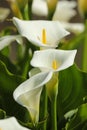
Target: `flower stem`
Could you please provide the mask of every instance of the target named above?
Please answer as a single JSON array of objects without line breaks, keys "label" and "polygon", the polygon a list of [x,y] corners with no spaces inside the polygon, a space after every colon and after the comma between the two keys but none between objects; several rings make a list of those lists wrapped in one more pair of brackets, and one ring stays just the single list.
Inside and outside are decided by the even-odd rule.
[{"label": "flower stem", "polygon": [[52,130],[57,130],[57,97],[56,95],[54,99],[51,103],[51,114],[52,126]]},{"label": "flower stem", "polygon": [[85,23],[85,38],[83,51],[83,55],[82,68],[84,72],[87,72],[87,20]]},{"label": "flower stem", "polygon": [[43,117],[45,121],[44,122],[41,128],[41,130],[46,130],[47,126],[47,118],[46,120],[47,116],[47,108],[48,100],[47,93],[46,86],[44,86],[43,93],[42,97],[43,95],[43,102],[42,115],[42,119]]},{"label": "flower stem", "polygon": [[[48,100],[46,86],[44,89],[45,94],[44,101],[44,112],[43,110],[44,118],[48,117],[47,116],[47,106]],[[46,130],[47,122],[48,121],[46,121],[43,126],[43,130]]]},{"label": "flower stem", "polygon": [[32,6],[33,0],[28,0],[28,13],[30,21],[32,18],[32,12],[31,9],[32,11]]}]

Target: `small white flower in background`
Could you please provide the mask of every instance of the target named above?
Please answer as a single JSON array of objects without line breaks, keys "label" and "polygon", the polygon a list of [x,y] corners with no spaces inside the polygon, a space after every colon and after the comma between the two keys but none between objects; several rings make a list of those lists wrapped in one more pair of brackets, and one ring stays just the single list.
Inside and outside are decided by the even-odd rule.
[{"label": "small white flower in background", "polygon": [[36,51],[35,51],[30,63],[33,67],[37,67],[41,69],[42,70],[56,72],[63,70],[73,65],[75,56],[77,51],[78,50],[67,50],[69,51],[64,50],[50,49],[51,50],[46,49],[48,50]]},{"label": "small white flower in background", "polygon": [[53,20],[65,21],[65,22],[69,21],[72,17],[76,15],[76,10],[74,9],[76,6],[77,5],[75,1],[71,1],[61,0],[63,1],[58,1],[55,12],[53,16]]},{"label": "small white flower in background", "polygon": [[23,43],[22,38],[20,35],[7,35],[9,36],[4,36],[0,38],[0,50],[4,49],[4,48],[14,41],[17,41],[17,43],[22,44]]},{"label": "small white flower in background", "polygon": [[71,32],[76,34],[79,33],[83,32],[84,30],[84,24],[80,23],[72,23],[68,21],[75,16],[77,12],[76,13],[75,7],[77,6],[77,2],[73,1],[69,1],[63,0],[61,1],[59,1],[56,8],[54,15],[52,20],[57,20],[61,21],[61,25],[62,24],[64,28]]},{"label": "small white flower in background", "polygon": [[47,4],[45,0],[33,0],[32,9],[32,13],[38,16],[47,16],[48,15],[48,11]]},{"label": "small white flower in background", "polygon": [[39,117],[39,109],[40,97],[43,85],[44,85],[50,80],[52,76],[52,72],[42,72],[33,76],[29,79],[24,82],[17,87],[13,94],[14,99],[20,104],[28,109],[29,113],[30,113],[31,119],[34,125],[37,123],[38,123]]},{"label": "small white flower in background", "polygon": [[18,123],[15,117],[9,117],[11,118],[1,119],[0,120],[0,130],[29,130],[29,129],[22,126]]},{"label": "small white flower in background", "polygon": [[4,8],[0,7],[0,22],[3,22],[10,13],[10,10],[8,8]]},{"label": "small white flower in background", "polygon": [[[76,12],[74,8],[76,7],[76,2],[74,1],[68,1],[64,0],[62,1],[58,1],[56,8],[56,9],[53,16],[53,20],[68,21],[74,16],[76,15]],[[32,9],[32,13],[37,15],[40,16],[47,16],[48,14],[48,9],[46,0],[33,0]]]},{"label": "small white flower in background", "polygon": [[15,17],[13,18],[13,22],[17,28],[20,34],[25,37],[33,44],[40,47],[51,48],[55,48],[57,47],[60,40],[64,37],[70,33],[64,29],[61,24],[57,21],[49,21],[41,20],[27,21],[21,20]]},{"label": "small white flower in background", "polygon": [[[75,16],[77,12],[76,13],[75,7],[77,6],[77,2],[73,1],[69,1],[63,0],[62,1],[58,1],[55,12],[54,13],[52,20],[55,21],[61,21],[62,26],[69,31],[75,33],[79,33],[84,31],[84,25],[81,23],[69,23],[69,20]],[[33,0],[32,9],[32,13],[38,16],[46,16],[47,18],[48,13],[47,4],[45,0]]]}]

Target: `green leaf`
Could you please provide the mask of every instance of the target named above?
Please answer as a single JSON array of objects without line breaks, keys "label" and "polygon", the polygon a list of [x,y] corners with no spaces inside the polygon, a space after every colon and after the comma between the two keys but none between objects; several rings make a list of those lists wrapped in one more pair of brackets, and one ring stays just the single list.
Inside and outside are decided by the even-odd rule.
[{"label": "green leaf", "polygon": [[2,119],[6,117],[6,115],[5,110],[4,112],[1,108],[0,110],[0,119]]},{"label": "green leaf", "polygon": [[10,92],[8,93],[12,92],[13,92],[13,91],[19,84],[25,80],[23,77],[15,75],[9,72],[7,68],[4,63],[0,60],[0,92],[4,92],[6,93]]},{"label": "green leaf", "polygon": [[62,45],[63,46],[59,48],[69,50],[76,49],[80,46],[80,45],[84,43],[85,33],[86,32],[84,32],[80,34],[75,36],[75,37],[72,38],[67,42]]},{"label": "green leaf", "polygon": [[86,130],[87,128],[87,104],[82,104],[82,105],[78,107],[78,112],[77,113],[73,118],[67,125],[67,130],[77,130],[81,129],[82,130]]},{"label": "green leaf", "polygon": [[22,120],[26,121],[28,116],[28,113],[25,108],[21,106],[17,103],[14,101],[13,96],[13,92],[15,88],[25,80],[26,79],[20,76],[16,75],[15,75],[8,71],[8,70],[5,64],[1,61],[0,62],[0,108],[4,110],[6,113],[6,115],[10,116],[14,116],[16,117],[20,120]]},{"label": "green leaf", "polygon": [[58,116],[60,125],[65,113],[69,112],[69,111],[77,108],[87,100],[84,100],[87,95],[87,73],[81,72],[74,64],[73,66],[65,70],[60,72],[59,75],[59,85],[58,100]]},{"label": "green leaf", "polygon": [[[17,74],[18,73],[18,69],[17,66],[12,63],[7,56],[3,55],[0,51],[0,60],[5,63],[6,66],[11,73]],[[5,50],[6,50],[6,49],[5,48]]]}]

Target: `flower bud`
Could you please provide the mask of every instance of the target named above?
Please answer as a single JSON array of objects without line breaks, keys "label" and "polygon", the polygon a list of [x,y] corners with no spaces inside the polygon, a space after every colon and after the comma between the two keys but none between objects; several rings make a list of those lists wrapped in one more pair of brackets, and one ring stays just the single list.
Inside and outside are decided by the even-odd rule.
[{"label": "flower bud", "polygon": [[21,9],[23,9],[26,5],[28,2],[28,0],[16,0],[18,5],[20,8]]},{"label": "flower bud", "polygon": [[56,7],[58,0],[47,0],[48,11],[49,15],[48,13],[50,19],[51,18],[52,18],[53,15],[56,8]]},{"label": "flower bud", "polygon": [[51,79],[46,85],[48,97],[49,97],[50,101],[54,101],[54,98],[57,97],[58,93],[58,83],[59,85],[58,73],[54,73]]},{"label": "flower bud", "polygon": [[12,11],[14,15],[15,16],[21,19],[22,19],[22,15],[20,11],[19,7],[16,0],[7,0],[9,3]]},{"label": "flower bud", "polygon": [[85,18],[87,18],[87,0],[78,0],[78,8],[81,15]]}]

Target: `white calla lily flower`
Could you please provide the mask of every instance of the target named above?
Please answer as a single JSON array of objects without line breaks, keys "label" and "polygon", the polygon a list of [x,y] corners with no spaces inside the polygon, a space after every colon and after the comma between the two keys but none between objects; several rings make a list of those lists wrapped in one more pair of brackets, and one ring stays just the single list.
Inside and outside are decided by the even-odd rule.
[{"label": "white calla lily flower", "polygon": [[32,9],[32,13],[38,16],[47,16],[48,15],[48,11],[47,4],[45,0],[33,0]]},{"label": "white calla lily flower", "polygon": [[31,62],[30,62],[33,67],[37,67],[41,69],[42,70],[55,72],[63,70],[73,65],[75,56],[77,51],[78,50],[69,50],[67,51],[63,50],[49,49],[51,50],[36,51],[35,51],[32,60],[31,58]]},{"label": "white calla lily flower", "polygon": [[0,120],[0,130],[29,130],[29,129],[22,126],[18,123],[15,117],[9,117],[11,118],[1,119]]},{"label": "white calla lily flower", "polygon": [[[77,5],[78,4],[74,1],[70,1],[62,0],[63,1],[58,1],[55,12],[54,13],[52,20],[55,21],[61,21],[62,26],[69,31],[75,33],[81,33],[84,29],[84,25],[80,23],[69,23],[69,20],[75,16],[76,15],[76,11],[75,9]],[[47,16],[48,14],[47,4],[45,0],[33,0],[32,9],[32,13],[39,16]]]},{"label": "white calla lily flower", "polygon": [[43,85],[44,85],[50,80],[52,76],[52,72],[48,73],[50,72],[42,72],[38,74],[37,74],[34,76],[33,76],[29,79],[24,82],[17,87],[13,94],[14,99],[20,104],[28,109],[29,112],[31,117],[32,121],[34,124],[38,122],[39,118],[39,107],[40,97]]},{"label": "white calla lily flower", "polygon": [[[75,34],[80,33],[84,31],[84,25],[81,23],[73,23],[69,22],[70,19],[76,15],[76,10],[75,9],[77,5],[78,4],[74,1],[70,1],[62,0],[63,1],[59,1],[56,7],[56,9],[52,19],[54,21],[59,20],[57,21],[61,21],[62,26],[69,31],[73,33],[77,33]],[[64,9],[64,11],[61,10]]]},{"label": "white calla lily flower", "polygon": [[7,8],[0,7],[0,21],[3,22],[10,13],[10,10]]},{"label": "white calla lily flower", "polygon": [[[68,1],[64,0],[62,1],[58,1],[56,8],[56,9],[53,16],[53,20],[68,21],[74,16],[76,15],[76,12],[74,8],[76,7],[76,2],[74,1]],[[32,9],[32,13],[39,16],[47,16],[48,14],[48,9],[46,0],[33,0]]]},{"label": "white calla lily flower", "polygon": [[[49,97],[51,101],[54,100],[55,97],[57,97],[58,91],[58,72],[67,68],[73,65],[74,63],[74,61],[77,50],[71,50],[69,51],[53,49],[46,49],[48,50],[36,51],[35,51],[30,63],[33,67],[39,68],[41,71],[52,72],[53,74],[53,75],[50,81],[46,84],[47,88],[47,92]],[[34,74],[33,71],[29,74],[33,74],[32,73]]]},{"label": "white calla lily flower", "polygon": [[19,35],[11,35],[13,36],[10,35],[8,36],[4,36],[0,38],[0,50],[4,49],[4,48],[14,41],[16,41],[20,44],[22,44],[22,37]]},{"label": "white calla lily flower", "polygon": [[49,21],[41,20],[31,21],[27,21],[21,20],[15,17],[13,19],[13,22],[17,28],[20,34],[25,37],[33,44],[40,47],[51,48],[55,48],[57,47],[60,40],[64,37],[70,33],[64,29],[61,24],[57,21]]},{"label": "white calla lily flower", "polygon": [[[53,20],[57,20],[67,22],[73,17],[76,15],[76,10],[74,9],[76,6],[77,5],[75,1],[70,1],[62,0],[64,1],[59,1],[57,4],[55,12],[53,16]],[[63,10],[64,10],[64,11],[63,12]]]}]

